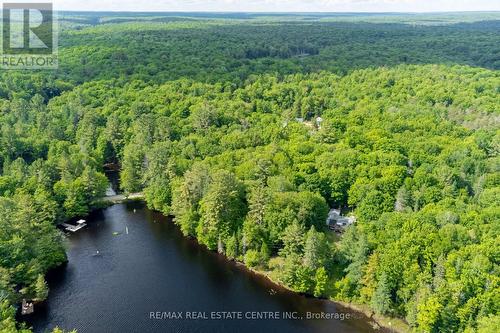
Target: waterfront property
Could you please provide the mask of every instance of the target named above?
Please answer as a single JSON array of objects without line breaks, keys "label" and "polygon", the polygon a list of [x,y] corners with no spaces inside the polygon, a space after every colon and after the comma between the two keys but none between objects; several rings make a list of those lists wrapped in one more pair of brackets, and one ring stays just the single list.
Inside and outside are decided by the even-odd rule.
[{"label": "waterfront property", "polygon": [[[56,326],[66,329],[75,329],[79,332],[172,332],[240,332],[244,333],[265,332],[309,333],[333,332],[358,333],[386,333],[383,329],[375,331],[372,327],[374,321],[360,313],[348,320],[303,320],[299,326],[293,316],[303,316],[307,313],[342,313],[347,315],[354,312],[328,300],[316,299],[291,292],[248,270],[208,250],[192,239],[185,237],[171,219],[157,212],[149,210],[143,202],[129,202],[107,208],[86,218],[87,227],[68,236],[68,263],[49,276],[51,295],[47,300],[43,311],[41,306],[33,315],[23,317],[26,323],[34,328],[35,332],[50,332]],[[218,317],[221,311],[239,311],[260,316],[266,313],[279,313],[292,318],[287,320],[231,320]],[[150,319],[150,312],[181,311],[186,319],[189,311],[191,320]],[[218,320],[204,320],[195,313],[216,314]],[[113,230],[126,230],[128,226],[129,234],[113,235]]]}]

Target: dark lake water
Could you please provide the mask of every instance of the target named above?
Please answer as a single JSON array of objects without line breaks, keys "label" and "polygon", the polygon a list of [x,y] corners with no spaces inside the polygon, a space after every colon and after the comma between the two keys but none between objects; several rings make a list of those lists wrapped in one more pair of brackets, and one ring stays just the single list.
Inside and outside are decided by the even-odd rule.
[{"label": "dark lake water", "polygon": [[[45,305],[37,307],[35,315],[27,320],[36,332],[45,332],[56,326],[66,329],[77,329],[79,333],[170,332],[348,332],[374,332],[368,318],[326,301],[309,298],[281,289],[266,279],[254,274],[214,253],[208,251],[193,240],[185,238],[171,220],[144,207],[142,202],[116,205],[88,216],[88,227],[69,237],[68,264],[54,271],[49,275],[50,295]],[[244,318],[264,311],[278,312],[281,319],[285,313],[298,317],[305,316],[307,312],[323,312],[338,316],[348,314],[357,318],[320,320],[280,319],[256,320]],[[222,311],[240,311],[244,319],[185,319],[187,312],[199,312],[211,318],[211,312]],[[180,312],[184,319],[151,319],[151,312]]]}]

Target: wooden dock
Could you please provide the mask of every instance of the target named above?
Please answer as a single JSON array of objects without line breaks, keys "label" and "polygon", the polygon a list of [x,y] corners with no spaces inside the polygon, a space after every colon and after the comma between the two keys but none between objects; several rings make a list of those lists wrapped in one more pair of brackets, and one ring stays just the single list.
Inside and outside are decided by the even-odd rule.
[{"label": "wooden dock", "polygon": [[132,194],[124,195],[122,194],[118,195],[108,196],[103,198],[102,201],[114,204],[117,204],[132,200],[140,200],[144,198],[144,197],[143,193],[130,193]]},{"label": "wooden dock", "polygon": [[24,315],[28,315],[34,313],[34,305],[33,301],[26,301],[26,299],[23,299],[22,302],[21,314]]},{"label": "wooden dock", "polygon": [[77,225],[73,225],[65,223],[62,223],[61,226],[65,228],[66,231],[75,232],[83,228],[87,225],[85,220],[79,220],[77,223]]}]

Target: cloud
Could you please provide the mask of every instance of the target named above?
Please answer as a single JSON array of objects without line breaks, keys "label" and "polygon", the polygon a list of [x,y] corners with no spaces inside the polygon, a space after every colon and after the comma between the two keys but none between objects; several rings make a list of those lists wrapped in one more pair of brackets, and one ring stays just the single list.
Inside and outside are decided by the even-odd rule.
[{"label": "cloud", "polygon": [[411,12],[440,11],[475,11],[500,10],[500,1],[482,0],[158,0],[154,1],[138,0],[55,0],[56,8],[63,10],[123,11],[235,11],[258,12],[341,12],[349,11],[354,12],[384,12],[388,11]]}]

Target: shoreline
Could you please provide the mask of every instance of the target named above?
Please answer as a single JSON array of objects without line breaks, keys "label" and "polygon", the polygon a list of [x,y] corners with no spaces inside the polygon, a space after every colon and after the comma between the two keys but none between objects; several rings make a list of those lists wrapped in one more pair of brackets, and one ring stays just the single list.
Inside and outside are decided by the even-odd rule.
[{"label": "shoreline", "polygon": [[409,333],[410,330],[407,324],[401,319],[377,315],[370,309],[366,305],[340,301],[329,297],[327,298],[319,298],[312,295],[308,295],[296,292],[289,287],[273,279],[267,271],[251,268],[247,266],[242,262],[230,259],[222,254],[226,260],[234,262],[235,265],[265,279],[279,287],[293,293],[320,300],[326,301],[338,306],[349,309],[362,314],[366,317],[368,321],[376,330],[383,329],[389,332],[402,333]]},{"label": "shoreline", "polygon": [[[402,333],[410,332],[408,325],[401,319],[377,315],[367,306],[362,304],[357,304],[333,299],[329,297],[327,298],[320,298],[296,292],[289,287],[274,279],[270,275],[268,271],[252,268],[247,266],[242,262],[235,259],[230,259],[227,256],[216,251],[209,251],[222,256],[229,263],[233,263],[239,268],[243,269],[250,273],[254,274],[267,280],[271,283],[289,292],[320,300],[323,300],[331,303],[334,305],[349,309],[364,315],[368,321],[374,328],[376,330],[383,329],[389,332]],[[127,202],[140,201],[146,203],[143,193],[134,193],[127,195],[118,195],[110,197],[105,197],[100,199],[95,207],[87,213],[90,214],[101,209],[105,209],[118,204],[122,204]],[[191,238],[196,241],[199,246],[202,246],[195,237]],[[67,261],[56,267],[56,269],[69,262]],[[171,221],[175,224],[174,220]],[[393,325],[394,323],[398,325]]]}]

